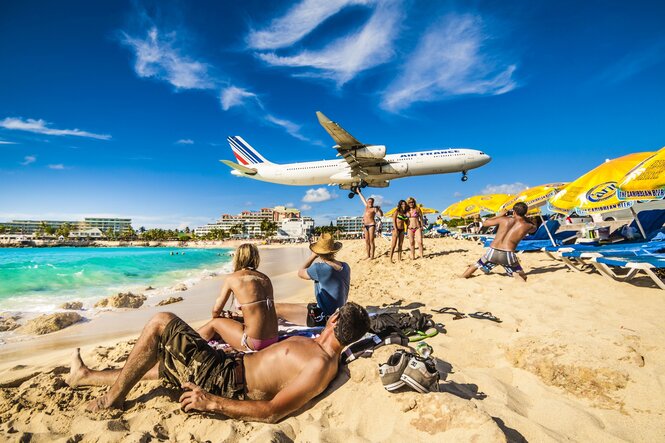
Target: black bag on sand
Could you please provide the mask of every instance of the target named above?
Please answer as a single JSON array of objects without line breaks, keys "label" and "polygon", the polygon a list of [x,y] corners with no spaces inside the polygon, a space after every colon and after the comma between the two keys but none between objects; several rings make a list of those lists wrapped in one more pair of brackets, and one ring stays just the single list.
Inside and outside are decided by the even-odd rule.
[{"label": "black bag on sand", "polygon": [[370,318],[370,331],[376,334],[383,333],[390,333],[395,332],[407,336],[417,331],[425,331],[435,325],[430,314],[423,314],[417,309],[407,313],[382,313]]},{"label": "black bag on sand", "polygon": [[308,327],[312,327],[325,326],[329,317],[324,314],[322,308],[318,307],[317,303],[309,303],[307,306],[307,316],[306,323]]}]

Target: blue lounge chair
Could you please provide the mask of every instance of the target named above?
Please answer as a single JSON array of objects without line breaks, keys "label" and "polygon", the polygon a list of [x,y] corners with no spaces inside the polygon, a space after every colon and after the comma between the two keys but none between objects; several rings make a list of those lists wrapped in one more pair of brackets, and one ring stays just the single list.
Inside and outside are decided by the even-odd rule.
[{"label": "blue lounge chair", "polygon": [[[550,219],[540,226],[537,231],[533,234],[525,236],[520,242],[516,248],[516,252],[526,252],[539,251],[549,246],[551,247],[552,243],[545,227],[546,224],[558,248],[565,243],[571,241],[577,237],[576,231],[565,231],[557,232],[561,224],[556,220]],[[487,239],[483,242],[485,247],[489,247],[493,239]]]},{"label": "blue lounge chair", "polygon": [[652,242],[613,244],[604,246],[565,250],[561,249],[558,255],[561,260],[572,270],[580,272],[586,270],[593,264],[588,261],[598,257],[631,258],[641,256],[652,256],[661,257],[665,256],[665,242],[661,241],[650,241]]},{"label": "blue lounge chair", "polygon": [[[577,244],[556,246],[548,245],[543,249],[552,259],[561,260],[563,253],[569,253],[574,251],[587,252],[597,252],[602,254],[602,250],[608,250],[613,249],[621,245],[629,245],[642,244],[646,241],[643,237],[635,240],[621,240],[623,241],[607,244],[598,243],[590,244]],[[652,240],[663,232],[663,224],[665,224],[665,210],[659,209],[638,212],[637,216],[646,234],[646,240]],[[628,226],[639,231],[637,223],[634,219]],[[618,228],[609,236],[612,237],[622,228]],[[574,258],[569,255],[568,258]]]},{"label": "blue lounge chair", "polygon": [[[602,275],[617,281],[627,281],[633,279],[638,273],[642,272],[652,279],[655,284],[665,291],[665,284],[655,271],[665,269],[665,255],[661,254],[659,256],[653,255],[639,255],[635,257],[627,258],[601,257],[596,257],[592,259],[593,265]],[[617,268],[622,269],[624,273],[617,272]]]}]

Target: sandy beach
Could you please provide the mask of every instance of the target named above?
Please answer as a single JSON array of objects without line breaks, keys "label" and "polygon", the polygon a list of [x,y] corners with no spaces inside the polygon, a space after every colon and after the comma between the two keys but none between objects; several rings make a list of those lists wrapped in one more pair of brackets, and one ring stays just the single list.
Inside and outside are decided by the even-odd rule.
[{"label": "sandy beach", "polygon": [[[206,320],[222,278],[205,280],[182,294],[185,301],[162,307],[149,306],[130,311],[106,312],[85,323],[43,337],[8,343],[0,349],[0,436],[7,441],[406,441],[604,441],[665,441],[665,370],[663,318],[665,314],[664,293],[640,279],[634,284],[612,282],[597,274],[577,274],[540,253],[519,256],[530,278],[524,285],[497,272],[464,280],[457,276],[483,252],[474,242],[449,239],[426,240],[426,257],[420,260],[391,264],[385,254],[389,244],[378,239],[376,261],[363,261],[364,251],[362,241],[346,241],[338,257],[352,265],[351,300],[370,307],[398,303],[405,309],[418,308],[424,311],[451,305],[463,312],[490,311],[504,322],[500,323],[469,318],[454,321],[450,315],[434,314],[435,321],[444,323],[447,332],[427,340],[433,349],[442,378],[441,393],[388,392],[383,389],[376,369],[398,346],[380,347],[371,358],[360,358],[342,369],[332,385],[303,409],[274,425],[244,422],[181,412],[177,400],[179,393],[162,388],[158,382],[142,382],[129,394],[124,412],[100,416],[83,412],[85,402],[104,392],[105,388],[69,388],[65,383],[71,349],[81,345],[83,358],[92,368],[121,367],[142,324],[157,310],[172,311],[195,324]],[[297,279],[295,272],[308,253],[304,247],[263,249],[262,270],[272,277],[277,298],[309,302],[312,296],[311,283]]]}]

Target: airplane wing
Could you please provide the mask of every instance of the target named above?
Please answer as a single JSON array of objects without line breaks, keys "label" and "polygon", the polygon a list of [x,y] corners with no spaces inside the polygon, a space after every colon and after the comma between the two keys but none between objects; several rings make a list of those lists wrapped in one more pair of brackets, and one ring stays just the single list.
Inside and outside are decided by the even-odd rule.
[{"label": "airplane wing", "polygon": [[254,175],[257,173],[256,169],[250,168],[247,167],[228,160],[221,160],[219,161],[226,165],[245,174],[250,175]]},{"label": "airplane wing", "polygon": [[336,148],[339,154],[346,160],[354,174],[365,178],[368,174],[365,168],[369,166],[375,166],[385,164],[383,160],[360,158],[356,157],[356,150],[367,146],[360,142],[337,123],[331,120],[318,110],[316,113],[319,122],[337,144]]}]

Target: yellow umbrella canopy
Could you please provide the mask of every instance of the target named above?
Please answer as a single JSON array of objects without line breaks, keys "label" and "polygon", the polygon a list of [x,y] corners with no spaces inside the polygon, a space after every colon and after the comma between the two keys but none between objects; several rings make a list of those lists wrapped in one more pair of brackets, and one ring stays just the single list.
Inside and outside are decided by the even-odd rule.
[{"label": "yellow umbrella canopy", "polygon": [[[435,209],[431,208],[427,208],[422,205],[424,204],[418,204],[418,208],[420,209],[423,214],[434,213],[438,213],[439,211]],[[383,214],[386,216],[392,216],[395,212],[397,208],[393,206],[393,208],[385,213]]]},{"label": "yellow umbrella canopy", "polygon": [[447,208],[443,213],[444,216],[448,216],[452,218],[466,218],[478,215],[483,211],[494,212],[498,212],[503,204],[513,197],[508,194],[488,194],[486,195],[481,195],[473,196],[452,205]]},{"label": "yellow umbrella canopy", "polygon": [[517,202],[524,202],[529,208],[531,213],[537,208],[547,203],[547,200],[554,196],[558,191],[565,187],[567,183],[550,183],[529,188],[522,191],[502,205],[501,210],[511,209]]},{"label": "yellow umbrella canopy", "polygon": [[621,179],[617,185],[617,195],[620,200],[655,200],[665,198],[665,146],[658,151],[637,165]]},{"label": "yellow umbrella canopy", "polygon": [[601,213],[631,207],[633,202],[619,200],[616,192],[617,184],[632,168],[653,154],[652,152],[635,153],[607,161],[594,169],[588,172],[566,186],[548,200],[548,208],[552,211],[566,214],[577,212],[581,214],[590,213]]}]

